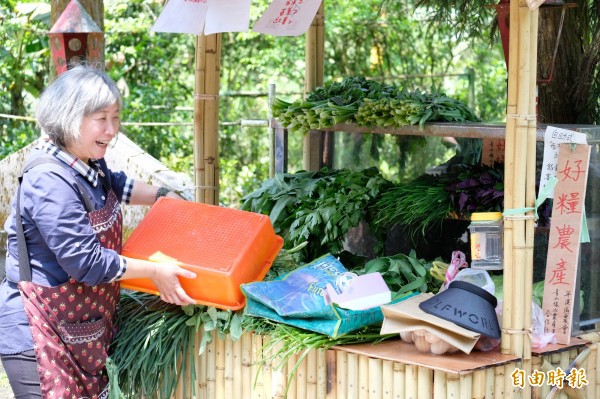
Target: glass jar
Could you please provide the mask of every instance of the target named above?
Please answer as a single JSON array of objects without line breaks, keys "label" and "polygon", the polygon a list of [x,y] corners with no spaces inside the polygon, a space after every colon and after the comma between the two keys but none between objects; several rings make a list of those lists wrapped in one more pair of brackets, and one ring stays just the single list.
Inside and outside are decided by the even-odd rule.
[{"label": "glass jar", "polygon": [[476,269],[495,270],[499,270],[503,269],[503,247],[502,242],[503,238],[502,229],[502,212],[479,212],[471,214],[471,222],[469,226],[470,236],[471,260],[471,268]]}]

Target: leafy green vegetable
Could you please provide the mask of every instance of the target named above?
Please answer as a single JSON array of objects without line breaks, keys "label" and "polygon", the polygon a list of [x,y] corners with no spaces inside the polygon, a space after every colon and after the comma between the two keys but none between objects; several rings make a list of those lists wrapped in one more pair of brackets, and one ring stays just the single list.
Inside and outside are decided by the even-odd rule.
[{"label": "leafy green vegetable", "polygon": [[371,207],[374,214],[374,225],[379,229],[397,225],[402,226],[414,241],[418,235],[425,236],[427,229],[440,224],[448,215],[453,210],[445,187],[447,183],[440,180],[437,176],[429,175],[423,175],[408,183],[396,186],[384,192],[378,200]]},{"label": "leafy green vegetable", "polygon": [[295,174],[278,174],[273,178],[266,181],[259,189],[243,198],[242,210],[245,210],[269,215],[276,232],[284,237],[286,249],[294,247],[306,241],[306,246],[297,252],[297,260],[311,260],[328,253],[338,256],[343,250],[343,242],[349,229],[358,225],[361,220],[371,220],[370,207],[376,200],[392,183],[384,179],[376,168],[372,168],[357,172],[350,171],[346,169],[330,170],[325,168],[318,172],[308,172],[302,171]]},{"label": "leafy green vegetable", "polygon": [[400,89],[361,77],[348,77],[339,82],[331,81],[307,94],[306,99],[290,103],[277,98],[273,102],[271,108],[275,118],[290,131],[306,133],[310,130],[318,130],[327,128],[339,123],[356,123],[362,126],[393,127],[416,125],[423,129],[425,123],[432,121],[441,121],[456,122],[480,120],[465,104],[444,94],[432,93],[424,93],[418,90],[411,92],[405,89]]},{"label": "leafy green vegetable", "polygon": [[357,272],[363,274],[378,272],[381,274],[388,287],[392,293],[392,301],[398,299],[407,293],[412,291],[429,292],[437,292],[441,286],[441,282],[433,278],[429,272],[432,263],[417,258],[415,252],[411,251],[409,255],[403,254],[399,254],[387,257],[376,258],[366,263],[363,270]]}]

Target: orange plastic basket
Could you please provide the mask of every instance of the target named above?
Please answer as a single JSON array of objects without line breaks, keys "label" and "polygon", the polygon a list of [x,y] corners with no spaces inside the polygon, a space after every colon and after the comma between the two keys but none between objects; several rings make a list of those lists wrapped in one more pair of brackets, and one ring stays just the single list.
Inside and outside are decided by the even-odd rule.
[{"label": "orange plastic basket", "polygon": [[[263,279],[283,245],[283,239],[275,233],[268,216],[255,213],[210,205],[167,198],[162,197],[158,200],[133,232],[123,247],[122,254],[128,257],[154,261],[166,261],[173,262],[198,274],[195,279],[180,278],[181,284],[185,291],[200,304],[234,310],[242,308],[245,304],[245,298],[240,289],[241,284]],[[159,294],[151,279],[129,279],[121,281],[121,287],[153,294]]]}]

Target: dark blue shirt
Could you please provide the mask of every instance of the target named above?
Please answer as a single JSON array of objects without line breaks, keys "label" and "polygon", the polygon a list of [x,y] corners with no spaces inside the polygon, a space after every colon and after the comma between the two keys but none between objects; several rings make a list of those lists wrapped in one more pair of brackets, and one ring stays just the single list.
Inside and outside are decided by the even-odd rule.
[{"label": "dark blue shirt", "polygon": [[[71,278],[89,285],[112,281],[124,274],[125,262],[116,251],[102,247],[90,223],[81,194],[88,195],[97,210],[105,205],[107,194],[94,168],[87,170],[87,166],[74,158],[70,168],[52,163],[45,163],[35,167],[24,174],[21,189],[21,213],[30,259],[33,282],[45,286],[58,286]],[[0,354],[13,354],[33,349],[33,343],[28,321],[24,311],[23,304],[16,284],[19,280],[18,250],[15,229],[15,202],[13,198],[12,210],[5,224],[7,234],[6,279],[0,286]],[[115,173],[108,169],[104,160],[97,160],[96,164],[109,181],[120,202],[128,202],[133,183],[123,172]],[[65,154],[49,143],[42,149],[33,149],[29,161],[43,156],[53,156],[65,163]],[[81,193],[75,179],[81,183],[87,193]]]}]

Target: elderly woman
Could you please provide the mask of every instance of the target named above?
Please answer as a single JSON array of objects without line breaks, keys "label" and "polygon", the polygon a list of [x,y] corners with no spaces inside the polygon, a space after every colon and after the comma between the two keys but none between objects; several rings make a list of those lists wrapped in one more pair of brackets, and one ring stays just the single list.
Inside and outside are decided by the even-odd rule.
[{"label": "elderly woman", "polygon": [[178,277],[194,278],[196,274],[171,264],[159,264],[120,256],[122,217],[119,203],[151,205],[161,196],[180,198],[175,193],[128,178],[124,173],[110,171],[103,159],[110,143],[117,134],[120,126],[121,96],[114,82],[104,73],[89,66],[78,65],[60,75],[43,93],[37,107],[37,122],[46,139],[33,150],[27,163],[5,227],[8,237],[5,278],[0,287],[0,355],[16,398],[54,397],[71,398],[108,398],[108,380],[105,368],[106,355],[114,334],[114,323],[119,297],[119,279],[150,278],[158,289],[163,300],[170,303],[183,305],[195,303],[180,286]]}]

